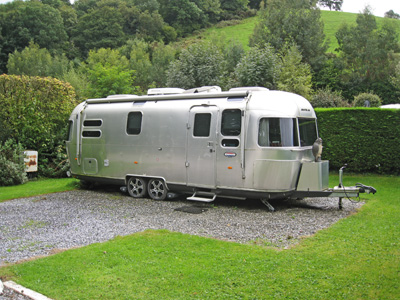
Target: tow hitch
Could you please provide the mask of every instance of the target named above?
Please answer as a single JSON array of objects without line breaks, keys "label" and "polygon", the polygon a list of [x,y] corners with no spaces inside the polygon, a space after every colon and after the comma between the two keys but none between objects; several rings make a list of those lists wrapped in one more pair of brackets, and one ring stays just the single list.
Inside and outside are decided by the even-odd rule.
[{"label": "tow hitch", "polygon": [[347,167],[347,163],[344,166],[340,168],[339,173],[339,186],[334,187],[331,196],[335,196],[339,197],[339,208],[341,211],[342,207],[342,200],[345,196],[347,198],[354,197],[358,197],[360,192],[361,193],[365,193],[369,194],[370,193],[374,194],[376,193],[376,189],[371,186],[367,186],[361,183],[355,183],[357,184],[353,187],[344,187],[343,184],[343,170]]}]

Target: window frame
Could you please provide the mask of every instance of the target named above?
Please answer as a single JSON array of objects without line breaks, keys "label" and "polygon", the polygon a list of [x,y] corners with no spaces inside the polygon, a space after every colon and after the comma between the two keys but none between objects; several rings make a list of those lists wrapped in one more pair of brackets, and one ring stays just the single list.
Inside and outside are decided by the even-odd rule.
[{"label": "window frame", "polygon": [[[299,147],[300,145],[299,134],[298,119],[297,117],[293,117],[271,116],[263,116],[258,119],[257,144],[257,145],[262,148],[270,148],[277,149],[288,148],[292,148]],[[292,138],[292,144],[294,144],[289,146],[283,145],[279,145],[275,146],[271,145],[272,141],[269,141],[271,131],[269,129],[268,134],[268,139],[269,145],[264,145],[260,144],[260,138],[261,122],[265,119],[271,119],[278,120],[279,122],[279,131],[280,141],[282,144],[282,130],[280,120],[283,119],[291,120],[293,125],[292,130],[293,135]]]},{"label": "window frame", "polygon": [[[212,113],[208,112],[203,112],[205,113],[195,113],[194,116],[193,123],[193,127],[192,136],[195,138],[209,138],[211,134],[211,127],[212,117]],[[208,133],[207,135],[203,135],[197,134],[195,133],[199,133],[200,130],[202,130],[202,128],[200,128],[200,125],[205,125],[205,123],[201,123],[201,121],[204,121],[196,118],[199,116],[204,116],[207,115],[208,117],[208,121],[207,119],[208,125]]]},{"label": "window frame", "polygon": [[[242,131],[242,110],[237,108],[230,108],[222,111],[221,118],[221,126],[220,128],[222,136],[229,137],[238,137],[241,135]],[[239,121],[240,119],[239,126],[239,132],[236,134],[230,134],[230,132],[225,132],[229,130],[233,131],[232,127],[229,128],[225,127],[224,129],[224,124],[225,126],[226,122],[224,122],[224,114],[229,111],[238,111],[239,113]]]},{"label": "window frame", "polygon": [[[127,114],[126,129],[126,134],[130,136],[136,136],[141,134],[143,127],[143,113],[140,111],[132,111]],[[140,127],[136,128],[134,128],[134,129],[138,130],[133,133],[129,131],[130,117],[130,116],[134,114],[137,115],[141,114],[140,115]],[[131,130],[133,129],[132,127]]]}]

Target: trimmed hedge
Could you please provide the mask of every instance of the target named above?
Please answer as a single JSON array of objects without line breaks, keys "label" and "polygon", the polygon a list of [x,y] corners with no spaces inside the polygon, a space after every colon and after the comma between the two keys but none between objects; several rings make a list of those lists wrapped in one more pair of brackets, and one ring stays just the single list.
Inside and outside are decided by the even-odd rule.
[{"label": "trimmed hedge", "polygon": [[68,125],[68,119],[71,112],[76,105],[75,92],[70,84],[50,77],[35,77],[8,75],[4,74],[0,76],[0,141],[4,141],[12,139],[21,144],[25,150],[37,150],[39,153],[39,174],[47,176],[63,176],[59,170],[62,170],[66,160],[66,156],[62,157],[58,155],[60,151],[66,153],[59,148],[64,148],[64,142]]},{"label": "trimmed hedge", "polygon": [[367,172],[386,174],[400,174],[400,110],[391,109],[369,108],[317,108],[316,111],[320,136],[323,140],[323,159],[329,160],[331,170],[337,170],[347,162],[349,171],[358,173]]}]

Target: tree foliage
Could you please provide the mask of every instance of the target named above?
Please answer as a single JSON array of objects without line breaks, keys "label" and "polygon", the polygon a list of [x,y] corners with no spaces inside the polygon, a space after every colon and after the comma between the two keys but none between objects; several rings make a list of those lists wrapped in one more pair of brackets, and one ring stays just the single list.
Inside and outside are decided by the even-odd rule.
[{"label": "tree foliage", "polygon": [[320,89],[316,91],[315,92],[310,99],[311,104],[315,108],[321,108],[342,107],[348,107],[350,106],[346,100],[345,102],[345,100],[341,94],[341,92],[336,91],[332,91],[332,90],[326,87],[327,88]]},{"label": "tree foliage", "polygon": [[252,48],[242,57],[235,70],[235,77],[239,86],[257,86],[266,87],[272,89],[276,88],[280,67],[280,63],[275,51],[269,44],[262,47],[257,46]]},{"label": "tree foliage", "polygon": [[[0,119],[2,131],[7,133],[1,137],[2,141],[13,139],[16,143],[20,143],[24,149],[31,149],[39,151],[39,161],[41,161],[41,172],[49,173],[45,170],[49,169],[54,171],[62,160],[59,159],[66,154],[57,155],[56,149],[61,149],[63,146],[67,128],[67,121],[71,111],[76,105],[75,94],[72,87],[68,84],[52,78],[46,77],[35,77],[8,75],[0,75]],[[65,150],[60,152],[65,154]]]},{"label": "tree foliage", "polygon": [[306,98],[310,99],[312,92],[312,78],[311,67],[306,63],[302,63],[302,56],[297,46],[295,45],[291,45],[286,48],[281,56],[281,60],[279,74],[277,81],[277,88],[280,90],[291,92],[301,95]]},{"label": "tree foliage", "polygon": [[92,97],[100,98],[116,94],[130,94],[135,93],[136,89],[133,85],[134,71],[129,68],[129,60],[117,50],[115,50],[102,48],[97,51],[91,50],[86,63],[84,69],[88,76],[89,82],[89,92]]},{"label": "tree foliage", "polygon": [[326,47],[325,42],[325,36],[323,30],[323,23],[320,17],[320,11],[315,7],[315,2],[306,0],[271,0],[261,14],[259,23],[255,27],[253,34],[250,39],[250,46],[261,45],[268,43],[278,51],[281,51],[284,46],[288,43],[293,43],[297,45],[303,57],[303,61],[309,64],[315,72],[324,65]]},{"label": "tree foliage", "polygon": [[0,139],[0,186],[4,186],[15,185],[21,184],[27,181],[27,178],[25,170],[25,165],[21,157],[21,153],[23,150],[21,143],[17,143],[12,139],[8,139],[4,143]]},{"label": "tree foliage", "polygon": [[69,61],[64,54],[62,55],[56,55],[52,56],[46,48],[39,48],[39,45],[32,42],[21,51],[14,51],[14,53],[10,54],[7,65],[8,74],[18,75],[39,76],[45,77],[49,76],[59,78],[71,68]]},{"label": "tree foliage", "polygon": [[322,6],[327,7],[331,10],[340,11],[343,4],[343,0],[318,0],[318,3]]},{"label": "tree foliage", "polygon": [[2,40],[2,46],[0,50],[0,73],[6,72],[6,64],[10,53],[23,50],[32,40],[42,48],[46,48],[52,53],[60,52],[65,48],[68,38],[63,24],[63,20],[59,11],[48,5],[41,2],[33,1],[26,2],[20,1],[16,1],[0,6],[0,36]]},{"label": "tree foliage", "polygon": [[379,107],[382,103],[382,102],[379,96],[371,93],[362,93],[354,97],[353,106],[356,107]]},{"label": "tree foliage", "polygon": [[385,12],[384,16],[385,18],[400,19],[400,14],[394,12],[393,10],[388,10],[390,11]]},{"label": "tree foliage", "polygon": [[395,93],[392,86],[390,87],[389,76],[394,73],[394,68],[396,59],[393,53],[399,51],[399,47],[397,39],[398,33],[396,29],[391,22],[384,22],[380,29],[378,28],[375,17],[371,13],[367,7],[363,13],[358,15],[355,26],[343,25],[336,34],[339,46],[338,50],[340,58],[344,64],[344,71],[341,76],[345,96],[349,99],[363,91],[370,90],[387,99],[391,99]]},{"label": "tree foliage", "polygon": [[201,43],[194,44],[185,49],[183,49],[178,59],[172,62],[168,71],[168,78],[167,83],[168,85],[187,89],[202,86],[218,84],[225,71],[224,56],[220,48],[208,42],[203,42]]}]

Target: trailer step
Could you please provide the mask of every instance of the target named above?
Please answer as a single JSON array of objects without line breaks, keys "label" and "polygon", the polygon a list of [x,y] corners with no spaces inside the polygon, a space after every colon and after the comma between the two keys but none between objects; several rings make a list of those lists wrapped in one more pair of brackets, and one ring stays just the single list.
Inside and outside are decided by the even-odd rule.
[{"label": "trailer step", "polygon": [[[187,198],[187,200],[205,202],[212,202],[216,199],[217,195],[213,193],[207,192],[196,191],[192,196]],[[210,196],[208,197],[200,197],[202,196]]]}]

